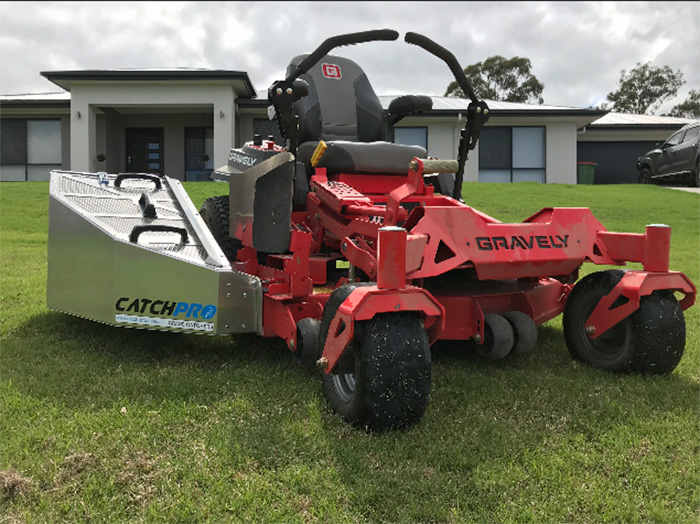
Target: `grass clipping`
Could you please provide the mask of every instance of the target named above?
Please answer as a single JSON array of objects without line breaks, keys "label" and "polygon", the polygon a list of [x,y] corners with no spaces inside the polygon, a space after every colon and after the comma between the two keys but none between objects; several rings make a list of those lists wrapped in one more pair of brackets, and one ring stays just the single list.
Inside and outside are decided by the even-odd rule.
[{"label": "grass clipping", "polygon": [[0,486],[2,486],[2,498],[6,501],[12,501],[19,497],[23,496],[27,492],[31,485],[31,479],[24,478],[16,470],[8,470],[4,471],[0,471]]}]

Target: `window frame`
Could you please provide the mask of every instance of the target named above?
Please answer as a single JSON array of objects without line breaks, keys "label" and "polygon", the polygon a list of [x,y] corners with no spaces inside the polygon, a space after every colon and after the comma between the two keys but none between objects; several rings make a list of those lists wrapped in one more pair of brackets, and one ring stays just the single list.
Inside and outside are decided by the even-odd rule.
[{"label": "window frame", "polygon": [[[0,164],[4,167],[23,168],[24,174],[24,179],[19,181],[34,181],[29,179],[31,168],[52,167],[57,166],[60,170],[63,165],[63,120],[60,118],[23,118],[9,119],[6,120],[24,121],[24,134],[22,146],[23,150],[24,163],[16,163],[6,164],[2,163],[2,159],[0,159]],[[57,122],[59,127],[58,132],[58,152],[59,158],[57,162],[30,162],[29,148],[30,142],[29,138],[30,128],[29,122]]]},{"label": "window frame", "polygon": [[[484,130],[506,129],[510,130],[510,166],[507,168],[482,168],[481,163],[482,161],[481,150],[479,150],[479,155],[478,178],[481,183],[481,172],[495,172],[499,171],[505,173],[507,170],[510,174],[510,181],[501,183],[514,183],[515,174],[530,171],[542,171],[542,179],[540,183],[547,184],[547,125],[525,125],[521,126],[489,126],[484,128]],[[514,167],[515,161],[515,153],[516,149],[515,132],[516,129],[540,129],[542,132],[542,167]]]},{"label": "window frame", "polygon": [[[425,146],[419,145],[421,147],[425,147],[426,153],[429,149],[429,126],[395,126],[392,133],[393,135],[392,139],[394,144],[400,143],[396,141],[396,130],[404,130],[408,129],[415,130],[424,130],[425,134]],[[406,145],[417,145],[419,144],[403,144]]]}]

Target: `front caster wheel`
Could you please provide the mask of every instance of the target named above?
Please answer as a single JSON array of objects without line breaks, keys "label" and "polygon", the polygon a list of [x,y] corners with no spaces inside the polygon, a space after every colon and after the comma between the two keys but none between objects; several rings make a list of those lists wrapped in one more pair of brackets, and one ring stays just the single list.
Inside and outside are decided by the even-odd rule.
[{"label": "front caster wheel", "polygon": [[316,361],[320,358],[319,349],[319,343],[320,321],[312,318],[303,318],[297,324],[297,345],[292,354],[295,362],[306,370],[312,371],[316,369]]},{"label": "front caster wheel", "polygon": [[565,340],[572,357],[600,369],[617,372],[635,372],[658,375],[667,374],[673,371],[683,355],[685,344],[685,324],[682,311],[673,293],[667,290],[659,290],[641,298],[639,309],[594,340],[587,334],[584,327],[587,320],[601,299],[611,291],[625,274],[619,270],[610,270],[591,274],[582,279],[574,288],[569,297],[564,311],[563,322]]},{"label": "front caster wheel", "polygon": [[[350,367],[331,374],[322,373],[323,391],[331,407],[349,423],[356,427],[377,431],[406,428],[419,422],[423,416],[429,401],[431,382],[431,356],[429,342],[424,326],[417,313],[412,312],[381,313],[369,320],[356,324],[353,345],[346,350],[355,358]],[[340,288],[333,293],[326,304],[321,324],[321,344],[325,344],[330,323],[338,307],[355,287],[349,284]]]}]

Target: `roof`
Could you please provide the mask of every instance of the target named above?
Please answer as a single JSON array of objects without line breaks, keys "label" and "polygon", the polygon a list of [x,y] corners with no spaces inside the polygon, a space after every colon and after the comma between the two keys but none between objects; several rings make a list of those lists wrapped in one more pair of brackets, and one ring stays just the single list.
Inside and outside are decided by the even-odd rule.
[{"label": "roof", "polygon": [[[560,113],[583,112],[587,114],[591,114],[600,113],[601,115],[606,113],[606,111],[584,109],[568,106],[559,106],[531,104],[489,100],[485,100],[491,111],[502,113],[505,112],[514,112],[521,113],[524,111],[538,114],[549,113]],[[431,96],[433,103],[432,112],[462,112],[467,110],[471,102],[470,99],[465,98],[438,96]],[[387,109],[391,101],[401,95],[382,95],[378,97],[383,107]]]},{"label": "roof", "polygon": [[46,108],[55,107],[70,107],[70,93],[64,92],[58,93],[43,93],[27,94],[5,95],[0,95],[0,104],[4,107],[42,107]]},{"label": "roof", "polygon": [[700,122],[699,120],[678,117],[647,115],[639,115],[611,112],[590,124],[590,128],[601,129],[614,129],[619,127],[641,129],[645,129],[678,128],[691,123]]},{"label": "roof", "polygon": [[42,76],[67,91],[71,91],[71,85],[76,82],[110,81],[114,82],[135,81],[159,82],[166,81],[200,81],[205,80],[223,82],[242,82],[246,92],[236,94],[250,98],[255,97],[256,92],[248,76],[247,72],[227,70],[217,70],[193,68],[177,68],[173,69],[157,68],[148,69],[82,70],[40,72]]},{"label": "roof", "polygon": [[[531,104],[501,101],[485,100],[493,116],[508,117],[577,117],[577,126],[583,126],[607,112],[603,110],[578,108],[574,107]],[[440,96],[431,96],[433,103],[433,108],[428,114],[440,115],[445,114],[457,114],[466,111],[471,103],[471,99]],[[384,108],[388,108],[389,103],[397,96],[378,96]]]},{"label": "roof", "polygon": [[[485,100],[494,115],[503,116],[584,116],[592,119],[607,114],[606,110],[590,109],[585,109],[567,106],[542,105]],[[438,115],[443,114],[458,114],[467,110],[470,103],[470,99],[439,96],[431,96],[433,103],[432,109],[428,114]],[[258,91],[257,98],[239,101],[239,107],[267,107],[268,103],[267,96],[267,91]],[[384,109],[388,109],[392,100],[403,95],[379,95],[378,98]]]}]

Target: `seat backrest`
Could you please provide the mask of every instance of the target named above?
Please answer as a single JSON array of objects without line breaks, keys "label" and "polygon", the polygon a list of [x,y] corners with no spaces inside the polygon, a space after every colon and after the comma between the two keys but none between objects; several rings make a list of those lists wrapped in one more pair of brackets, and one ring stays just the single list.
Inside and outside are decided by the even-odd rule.
[{"label": "seat backrest", "polygon": [[[337,56],[327,55],[307,72],[299,77],[309,83],[309,94],[295,103],[295,108],[299,117],[299,144],[310,141],[331,141],[338,140],[358,142],[368,142],[383,141],[387,140],[387,126],[385,113],[367,77],[361,68],[351,60]],[[287,74],[308,55],[300,55],[293,59],[288,69]]]}]

